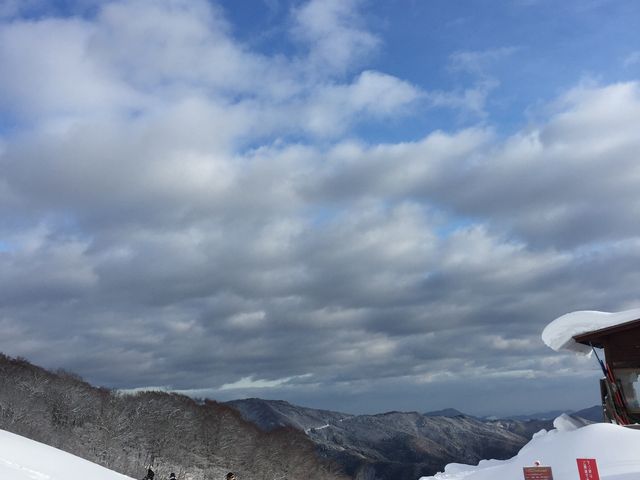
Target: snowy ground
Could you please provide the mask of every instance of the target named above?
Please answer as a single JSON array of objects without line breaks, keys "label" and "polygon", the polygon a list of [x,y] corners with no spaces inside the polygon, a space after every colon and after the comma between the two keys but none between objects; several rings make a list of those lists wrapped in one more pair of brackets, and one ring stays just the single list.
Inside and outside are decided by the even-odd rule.
[{"label": "snowy ground", "polygon": [[0,430],[0,478],[6,480],[131,480],[131,478],[117,473],[78,457],[54,448],[5,431]]},{"label": "snowy ground", "polygon": [[575,427],[568,416],[560,416],[554,423],[555,429],[548,432],[541,431],[513,458],[505,461],[483,460],[476,466],[457,464],[450,464],[445,467],[445,472],[439,473],[432,477],[424,477],[420,480],[482,480],[523,479],[523,466],[533,466],[535,461],[539,461],[543,465],[552,467],[554,480],[579,480],[576,458],[596,458],[601,480],[640,480],[640,431],[611,424],[595,424],[580,428]]}]

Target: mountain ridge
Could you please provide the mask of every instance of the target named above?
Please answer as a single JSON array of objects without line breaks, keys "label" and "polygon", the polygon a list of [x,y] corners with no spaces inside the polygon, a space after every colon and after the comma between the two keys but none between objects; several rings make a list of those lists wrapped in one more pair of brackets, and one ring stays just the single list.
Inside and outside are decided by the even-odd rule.
[{"label": "mountain ridge", "polygon": [[552,419],[482,419],[451,409],[425,413],[393,411],[375,414],[359,415],[297,406],[285,401],[253,398],[225,403],[238,410],[243,418],[254,423],[262,429],[286,426],[302,430],[318,447],[327,458],[340,464],[347,474],[359,479],[417,478],[440,471],[448,463],[475,463],[486,458],[506,459],[514,455],[540,430],[553,428]]}]

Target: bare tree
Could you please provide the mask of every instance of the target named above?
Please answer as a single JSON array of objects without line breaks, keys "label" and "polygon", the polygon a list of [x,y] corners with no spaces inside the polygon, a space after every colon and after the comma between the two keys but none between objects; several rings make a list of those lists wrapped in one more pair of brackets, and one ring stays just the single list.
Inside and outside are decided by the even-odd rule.
[{"label": "bare tree", "polygon": [[289,428],[267,433],[242,419],[238,412],[225,405],[212,401],[197,402],[185,396],[161,392],[143,392],[132,395],[123,395],[107,389],[93,387],[74,374],[62,371],[52,373],[31,364],[23,359],[14,359],[0,354],[0,427],[55,446],[135,478],[143,476],[145,464],[153,463],[160,478],[168,476],[170,472],[180,472],[182,478],[197,480],[219,480],[227,470],[237,471],[241,477],[256,480],[283,480],[303,477],[307,480],[334,480],[347,478],[320,460],[314,446],[302,432]]}]

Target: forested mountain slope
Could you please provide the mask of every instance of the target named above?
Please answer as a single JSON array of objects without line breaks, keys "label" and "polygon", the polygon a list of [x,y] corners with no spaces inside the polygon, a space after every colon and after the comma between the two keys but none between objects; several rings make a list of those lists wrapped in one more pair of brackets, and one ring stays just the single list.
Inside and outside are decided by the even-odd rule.
[{"label": "forested mountain slope", "polygon": [[134,478],[142,478],[146,464],[153,463],[160,478],[167,478],[170,472],[175,472],[183,479],[189,474],[194,480],[221,479],[230,469],[243,479],[304,478],[310,480],[345,479],[317,456],[317,448],[301,431],[290,428],[281,428],[266,432],[241,418],[237,411],[225,405],[210,401],[199,403],[185,396],[161,392],[147,392],[125,395],[106,389],[93,387],[75,375],[63,372],[52,373],[21,359],[14,359],[0,354],[0,428],[61,449]]},{"label": "forested mountain slope", "polygon": [[515,455],[534,433],[544,428],[552,428],[552,421],[484,420],[467,415],[439,416],[427,415],[414,412],[391,412],[374,415],[354,415],[300,407],[281,401],[272,401],[257,399],[246,399],[227,403],[240,411],[245,419],[250,420],[266,431],[276,427],[289,426],[304,431],[328,456],[341,464],[347,473],[359,479],[375,480],[408,479],[433,474],[451,462],[474,463],[486,458],[504,459]]}]

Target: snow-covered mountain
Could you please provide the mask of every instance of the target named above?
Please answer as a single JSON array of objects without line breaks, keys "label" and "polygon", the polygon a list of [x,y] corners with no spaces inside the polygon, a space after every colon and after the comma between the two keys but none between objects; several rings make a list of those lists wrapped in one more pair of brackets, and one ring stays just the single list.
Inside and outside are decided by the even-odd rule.
[{"label": "snow-covered mountain", "polygon": [[459,464],[448,464],[443,472],[431,477],[424,477],[420,480],[487,480],[523,478],[523,467],[533,466],[535,461],[552,468],[554,478],[559,480],[579,478],[576,459],[596,459],[600,480],[637,480],[640,476],[640,431],[612,424],[599,423],[581,427],[565,415],[554,420],[555,429],[550,431],[541,431],[511,459],[503,461],[493,460],[484,460],[475,466]]},{"label": "snow-covered mountain", "polygon": [[465,414],[456,409],[452,408],[447,408],[439,410],[435,411],[432,411],[424,413],[425,416],[434,416],[453,417],[464,416]]},{"label": "snow-covered mountain", "polygon": [[265,400],[257,398],[249,398],[247,399],[230,401],[225,403],[238,410],[245,419],[255,424],[264,431],[270,431],[280,427],[290,427],[307,432],[320,428],[326,425],[339,423],[355,415],[338,412],[301,407],[282,400]]},{"label": "snow-covered mountain", "polygon": [[130,477],[117,473],[68,453],[49,446],[0,429],[0,478],[10,480],[132,480]]},{"label": "snow-covered mountain", "polygon": [[476,462],[484,458],[508,458],[516,454],[521,447],[528,442],[533,434],[541,429],[552,427],[552,421],[529,420],[523,421],[505,419],[497,420],[483,420],[455,411],[432,412],[428,415],[415,412],[390,412],[374,415],[357,415],[300,407],[287,402],[256,399],[246,399],[226,403],[238,410],[244,418],[266,431],[285,426],[303,430],[312,441],[316,443],[323,454],[343,466],[347,474],[361,478],[395,479],[415,478],[441,470],[449,462]]}]

